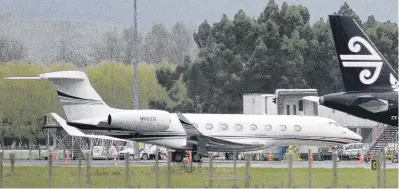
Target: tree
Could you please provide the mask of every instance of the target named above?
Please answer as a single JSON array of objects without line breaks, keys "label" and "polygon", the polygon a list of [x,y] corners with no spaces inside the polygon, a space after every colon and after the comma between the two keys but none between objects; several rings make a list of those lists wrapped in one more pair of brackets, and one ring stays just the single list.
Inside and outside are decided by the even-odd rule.
[{"label": "tree", "polygon": [[[316,88],[321,95],[328,93],[341,91],[342,87],[342,77],[340,72],[329,22],[322,19],[313,25],[309,24],[310,14],[306,7],[299,5],[289,5],[284,2],[280,10],[274,0],[269,0],[264,10],[256,20],[248,18],[243,10],[239,10],[231,21],[224,13],[221,20],[211,25],[205,21],[199,26],[197,32],[193,33],[193,38],[199,50],[197,59],[185,66],[178,66],[175,71],[169,70],[157,71],[158,82],[168,91],[169,98],[173,99],[177,95],[174,86],[178,83],[183,84],[187,90],[185,99],[177,98],[179,102],[174,108],[186,108],[195,112],[220,113],[240,113],[242,109],[242,94],[247,93],[272,93],[279,88]],[[383,24],[373,21],[373,17],[369,17],[368,21],[364,24],[370,36],[382,53],[396,66],[397,58],[397,35],[396,25],[388,22]],[[361,20],[348,4],[344,2],[337,14],[349,16],[353,18],[361,25]],[[165,103],[151,103],[155,107],[165,107]]]},{"label": "tree", "polygon": [[154,24],[150,33],[148,33],[145,39],[144,52],[144,61],[148,63],[153,63],[158,64],[165,60],[165,57],[166,59],[168,55],[169,41],[169,33],[166,29],[163,24]]},{"label": "tree", "polygon": [[361,26],[362,26],[362,22],[360,18],[353,10],[354,9],[351,9],[347,2],[344,2],[344,3],[340,8],[337,13],[335,11],[334,15],[339,15],[352,17],[357,23],[358,24]]},{"label": "tree", "polygon": [[170,45],[169,43],[170,48],[169,61],[175,64],[182,64],[184,59],[184,56],[189,55],[192,44],[191,35],[190,35],[188,30],[184,24],[183,22],[177,22],[172,28],[170,35]]},{"label": "tree", "polygon": [[0,62],[16,61],[21,60],[25,58],[27,54],[27,50],[26,49],[22,43],[14,39],[8,37],[2,36],[0,36]]}]

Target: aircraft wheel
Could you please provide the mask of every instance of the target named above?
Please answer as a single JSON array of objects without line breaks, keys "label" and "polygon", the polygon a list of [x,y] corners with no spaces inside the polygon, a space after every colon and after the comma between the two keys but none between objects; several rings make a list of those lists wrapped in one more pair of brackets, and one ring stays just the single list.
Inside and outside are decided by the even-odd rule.
[{"label": "aircraft wheel", "polygon": [[183,155],[183,153],[179,152],[173,152],[172,156],[174,161],[177,162],[182,162],[184,158]]},{"label": "aircraft wheel", "polygon": [[228,160],[233,160],[234,158],[234,154],[233,153],[229,153],[228,156]]},{"label": "aircraft wheel", "polygon": [[193,161],[196,162],[200,162],[202,157],[201,154],[194,153],[192,156]]}]

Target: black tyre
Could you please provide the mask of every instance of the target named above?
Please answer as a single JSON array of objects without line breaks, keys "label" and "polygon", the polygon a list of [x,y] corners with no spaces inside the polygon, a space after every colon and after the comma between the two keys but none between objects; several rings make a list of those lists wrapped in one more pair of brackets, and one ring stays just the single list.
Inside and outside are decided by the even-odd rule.
[{"label": "black tyre", "polygon": [[194,162],[200,162],[202,157],[201,154],[194,153],[192,156],[193,163]]},{"label": "black tyre", "polygon": [[173,160],[176,162],[182,162],[184,157],[183,158],[183,153],[179,152],[175,152],[173,156]]}]

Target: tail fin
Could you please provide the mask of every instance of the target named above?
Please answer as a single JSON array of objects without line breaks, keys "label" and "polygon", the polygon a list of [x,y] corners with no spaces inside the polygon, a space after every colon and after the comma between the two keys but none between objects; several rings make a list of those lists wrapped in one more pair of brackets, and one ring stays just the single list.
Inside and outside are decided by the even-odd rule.
[{"label": "tail fin", "polygon": [[351,17],[333,15],[329,15],[329,19],[332,31],[343,80],[344,86],[346,91],[359,91],[382,90],[392,90],[393,85],[397,85],[397,74],[395,71],[382,55],[357,23]]},{"label": "tail fin", "polygon": [[62,106],[64,110],[68,121],[91,118],[96,117],[107,117],[110,112],[111,108],[107,105],[105,103],[91,85],[87,76],[85,73],[78,71],[62,71],[58,72],[54,72],[39,74],[39,77],[10,77],[5,79],[18,79],[16,80],[25,79],[29,80],[34,79],[43,79],[48,80],[55,84],[57,90],[57,94]]}]

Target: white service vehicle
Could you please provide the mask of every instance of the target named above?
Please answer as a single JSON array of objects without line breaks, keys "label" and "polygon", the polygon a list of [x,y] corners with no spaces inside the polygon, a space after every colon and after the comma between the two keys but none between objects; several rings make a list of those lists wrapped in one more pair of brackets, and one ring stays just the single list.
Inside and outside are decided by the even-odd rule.
[{"label": "white service vehicle", "polygon": [[119,159],[123,160],[124,158],[125,160],[125,154],[128,153],[129,155],[129,159],[132,160],[134,159],[135,151],[134,146],[126,145],[128,146],[123,146],[121,151],[119,151]]},{"label": "white service vehicle", "polygon": [[[118,156],[118,149],[114,146],[110,146],[107,152],[107,147],[105,146],[93,146],[92,153],[92,159],[98,159],[96,160],[103,159],[112,159]],[[91,150],[84,150],[81,152],[86,152],[86,153],[90,151]]]},{"label": "white service vehicle", "polygon": [[351,144],[343,145],[341,157],[343,158],[341,159],[360,159],[360,156],[363,152],[363,155],[366,151],[365,145],[362,143],[353,143]]},{"label": "white service vehicle", "polygon": [[[155,160],[157,147],[158,147],[157,145],[147,144],[145,144],[143,148],[142,146],[139,150],[139,155],[140,159],[144,160],[153,159]],[[167,154],[167,150],[168,149],[159,147],[158,155],[159,155],[158,159],[161,160],[163,155]]]}]

